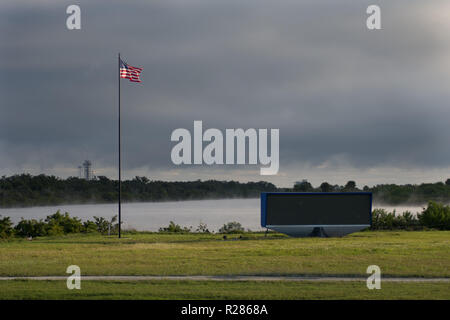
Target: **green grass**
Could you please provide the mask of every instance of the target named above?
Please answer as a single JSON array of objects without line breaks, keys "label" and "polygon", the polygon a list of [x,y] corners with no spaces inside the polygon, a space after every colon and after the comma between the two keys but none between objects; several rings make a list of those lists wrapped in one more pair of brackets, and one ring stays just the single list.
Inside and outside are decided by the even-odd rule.
[{"label": "green grass", "polygon": [[226,282],[204,281],[151,281],[129,282],[112,281],[108,282],[102,281],[82,281],[81,290],[68,290],[65,281],[29,281],[18,280],[0,282],[0,299],[151,299],[271,299],[450,299],[449,283],[382,283],[381,290],[368,290],[364,282],[290,282],[286,281],[274,282],[262,282],[240,281]]},{"label": "green grass", "polygon": [[[228,235],[229,240],[224,241],[221,235],[195,234],[166,234],[144,233],[127,234],[121,239],[93,234],[38,238],[31,241],[16,239],[0,242],[0,276],[24,276],[55,275],[68,276],[65,272],[68,265],[80,265],[82,275],[340,275],[367,276],[366,267],[373,264],[380,266],[383,277],[389,276],[406,277],[450,277],[450,231],[394,232],[358,232],[342,238],[293,238],[271,233],[267,238],[261,233],[244,234],[240,240],[238,235]],[[9,280],[0,282],[0,299],[450,299],[450,283],[402,283],[382,282],[382,290],[368,290],[364,282],[297,282],[289,281],[267,282],[237,281],[224,282],[208,281],[82,281],[82,290],[68,290],[64,281],[39,281]]]},{"label": "green grass", "polygon": [[[80,266],[82,275],[268,275],[351,275],[366,276],[366,267],[373,264],[380,266],[383,276],[450,277],[450,231],[392,232],[381,232],[360,232],[341,238],[290,238],[271,233],[268,238],[264,238],[264,234],[245,234],[243,239],[224,241],[221,235],[187,234],[154,234],[148,233],[128,234],[122,239],[98,235],[78,235],[40,238],[29,241],[21,239],[0,242],[0,276],[13,276],[66,275],[66,266],[74,264]],[[228,238],[238,238],[232,235]]]}]

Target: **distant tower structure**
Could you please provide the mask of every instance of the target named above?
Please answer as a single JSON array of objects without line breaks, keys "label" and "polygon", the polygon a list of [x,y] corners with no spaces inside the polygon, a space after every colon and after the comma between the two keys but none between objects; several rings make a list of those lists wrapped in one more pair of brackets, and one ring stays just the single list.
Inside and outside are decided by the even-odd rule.
[{"label": "distant tower structure", "polygon": [[78,178],[82,179],[83,177],[83,167],[82,166],[78,166],[78,172],[79,170]]},{"label": "distant tower structure", "polygon": [[93,179],[92,164],[89,160],[85,160],[82,165],[83,167],[83,178],[87,180],[91,180]]}]

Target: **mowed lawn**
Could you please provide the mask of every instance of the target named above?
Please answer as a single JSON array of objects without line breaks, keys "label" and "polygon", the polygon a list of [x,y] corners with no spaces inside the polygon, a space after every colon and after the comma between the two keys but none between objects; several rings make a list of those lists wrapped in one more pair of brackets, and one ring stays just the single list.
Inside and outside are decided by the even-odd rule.
[{"label": "mowed lawn", "polygon": [[340,282],[291,282],[287,281],[269,282],[237,281],[228,282],[206,281],[141,281],[137,282],[119,281],[82,281],[80,290],[68,290],[64,281],[7,280],[9,281],[0,281],[0,299],[120,299],[165,299],[170,300],[181,299],[226,300],[281,299],[285,300],[290,299],[379,299],[450,299],[449,283],[382,283],[380,290],[368,290],[364,281]]},{"label": "mowed lawn", "polygon": [[0,276],[23,276],[66,275],[66,268],[70,265],[79,265],[82,275],[350,275],[367,276],[366,270],[369,265],[377,265],[381,268],[382,276],[419,277],[450,277],[450,231],[431,231],[411,232],[401,231],[399,232],[360,232],[341,238],[291,238],[276,234],[269,234],[267,238],[262,233],[244,234],[240,240],[238,235],[229,235],[226,241],[222,239],[222,235],[194,234],[165,234],[149,233],[125,234],[123,239],[98,235],[80,235],[40,238],[30,241],[19,239],[0,241]]}]

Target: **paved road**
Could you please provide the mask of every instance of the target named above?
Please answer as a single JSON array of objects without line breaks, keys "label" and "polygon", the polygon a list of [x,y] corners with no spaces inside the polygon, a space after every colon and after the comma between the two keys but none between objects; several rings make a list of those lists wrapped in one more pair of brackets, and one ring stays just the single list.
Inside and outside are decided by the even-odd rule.
[{"label": "paved road", "polygon": [[[349,281],[365,281],[368,279],[364,277],[347,277],[325,276],[82,276],[81,280],[98,281],[140,281],[163,280],[176,280],[205,281],[302,281],[323,282],[332,281],[330,282]],[[430,278],[408,277],[382,277],[382,282],[450,282],[450,278]],[[37,277],[0,277],[0,280],[39,280],[43,281],[66,280],[68,276],[39,276]]]}]

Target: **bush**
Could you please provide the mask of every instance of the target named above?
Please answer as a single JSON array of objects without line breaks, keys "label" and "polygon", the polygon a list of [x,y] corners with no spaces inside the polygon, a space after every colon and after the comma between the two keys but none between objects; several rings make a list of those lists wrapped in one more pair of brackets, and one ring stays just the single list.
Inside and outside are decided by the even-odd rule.
[{"label": "bush", "polygon": [[98,217],[94,216],[95,224],[97,228],[97,231],[103,234],[114,234],[118,233],[118,223],[114,223],[117,221],[117,215],[116,215],[112,217],[110,221],[109,221],[102,217]]},{"label": "bush", "polygon": [[384,209],[374,209],[372,212],[372,230],[383,230],[404,229],[408,229],[415,228],[419,227],[419,221],[411,212],[407,211],[403,212],[402,215],[396,215],[396,211],[388,212]]},{"label": "bush", "polygon": [[450,206],[439,203],[433,202],[435,201],[430,201],[427,208],[420,214],[418,216],[419,221],[422,225],[430,228],[434,228],[442,230],[450,230]]},{"label": "bush", "polygon": [[49,235],[55,235],[63,233],[65,234],[74,233],[78,233],[82,231],[83,225],[80,219],[76,218],[71,218],[69,213],[65,212],[63,216],[59,210],[54,214],[49,216],[44,220],[48,225]]},{"label": "bush", "polygon": [[207,224],[206,224],[202,222],[200,222],[198,228],[197,226],[196,232],[201,233],[210,233],[209,228],[208,230]]},{"label": "bush", "polygon": [[401,216],[396,216],[395,223],[397,227],[405,229],[414,228],[420,227],[418,219],[411,212],[407,211],[404,211]]},{"label": "bush", "polygon": [[376,230],[391,229],[393,228],[394,214],[388,212],[384,209],[374,209],[372,212],[372,229]]},{"label": "bush", "polygon": [[41,220],[38,221],[34,219],[28,220],[26,220],[22,218],[21,220],[15,227],[16,234],[20,236],[31,237],[43,236],[47,235],[47,228],[45,223]]},{"label": "bush", "polygon": [[191,228],[183,227],[180,226],[176,224],[172,221],[170,221],[169,226],[164,228],[163,227],[159,228],[159,232],[163,232],[178,233],[187,233],[191,232]]},{"label": "bush", "polygon": [[94,221],[87,220],[87,221],[83,223],[83,227],[82,231],[83,233],[87,233],[98,232],[98,230],[97,226]]},{"label": "bush", "polygon": [[48,236],[56,236],[64,234],[64,230],[62,226],[55,223],[50,223],[52,224],[47,224],[45,227],[45,235]]},{"label": "bush", "polygon": [[2,239],[9,238],[13,233],[12,223],[10,219],[10,217],[5,217],[0,219],[0,239]]},{"label": "bush", "polygon": [[239,222],[238,222],[232,221],[234,222],[228,222],[228,223],[223,225],[223,227],[219,229],[219,233],[240,233],[245,231],[245,230]]}]

